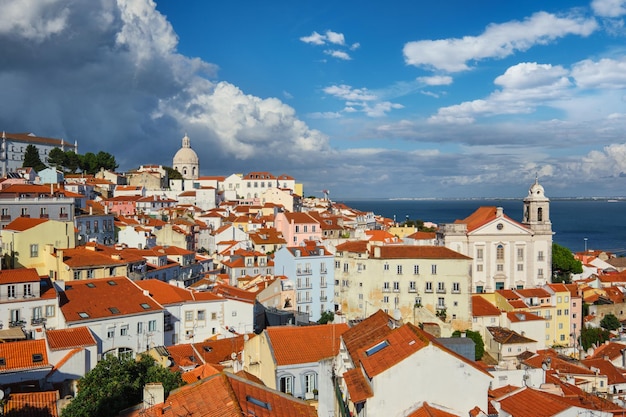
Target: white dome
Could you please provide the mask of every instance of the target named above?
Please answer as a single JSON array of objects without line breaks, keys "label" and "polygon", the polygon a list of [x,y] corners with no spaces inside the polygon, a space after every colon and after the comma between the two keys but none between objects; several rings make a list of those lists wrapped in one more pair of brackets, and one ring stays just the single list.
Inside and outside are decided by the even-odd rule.
[{"label": "white dome", "polygon": [[182,140],[182,147],[178,150],[173,159],[173,168],[182,174],[183,178],[188,179],[198,179],[199,163],[199,159],[195,151],[191,148],[189,136],[185,135]]}]

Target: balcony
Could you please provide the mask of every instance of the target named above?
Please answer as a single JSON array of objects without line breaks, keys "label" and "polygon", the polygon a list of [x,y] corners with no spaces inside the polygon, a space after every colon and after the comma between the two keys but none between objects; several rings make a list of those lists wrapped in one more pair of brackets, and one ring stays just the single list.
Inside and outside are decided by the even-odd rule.
[{"label": "balcony", "polygon": [[391,292],[391,289],[389,288],[383,288],[382,291],[383,293],[387,293]]},{"label": "balcony", "polygon": [[15,327],[22,327],[26,325],[26,321],[24,320],[15,320],[9,322],[9,326],[10,328]]},{"label": "balcony", "polygon": [[327,283],[326,281],[322,281],[320,284],[320,288],[327,288]]},{"label": "balcony", "polygon": [[393,291],[395,293],[399,293],[400,291],[400,289],[398,288],[394,288]]},{"label": "balcony", "polygon": [[59,216],[60,219],[67,219],[68,217],[68,213],[60,213]]},{"label": "balcony", "polygon": [[446,293],[446,289],[444,288],[438,288],[437,291],[438,294],[444,294]]},{"label": "balcony", "polygon": [[320,301],[326,302],[328,299],[328,297],[326,296],[320,296]]},{"label": "balcony", "polygon": [[461,292],[461,290],[459,289],[454,289],[450,292],[453,294],[460,294]]},{"label": "balcony", "polygon": [[11,219],[11,215],[1,215],[0,218],[1,221],[10,221]]},{"label": "balcony", "polygon": [[46,323],[46,318],[40,317],[36,318],[32,318],[31,321],[31,325],[35,326],[40,325],[42,325]]},{"label": "balcony", "polygon": [[425,293],[433,293],[433,289],[431,288],[426,288],[425,291]]},{"label": "balcony", "polygon": [[43,219],[43,218],[48,219],[49,217],[49,215],[48,214],[42,213],[39,217]]},{"label": "balcony", "polygon": [[321,274],[327,274],[328,272],[326,268],[322,269],[320,271]]},{"label": "balcony", "polygon": [[415,293],[417,292],[416,288],[409,288],[408,291],[410,293]]}]

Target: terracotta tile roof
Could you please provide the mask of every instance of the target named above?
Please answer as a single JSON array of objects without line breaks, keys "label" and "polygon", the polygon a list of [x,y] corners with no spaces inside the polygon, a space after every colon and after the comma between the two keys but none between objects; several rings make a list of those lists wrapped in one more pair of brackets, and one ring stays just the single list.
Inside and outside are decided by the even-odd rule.
[{"label": "terracotta tile roof", "polygon": [[243,351],[244,343],[244,336],[242,335],[216,340],[209,340],[199,343],[195,343],[192,345],[197,355],[202,358],[203,363],[218,364],[232,360],[232,355],[234,352],[237,356]]},{"label": "terracotta tile roof", "polygon": [[581,362],[590,369],[594,368],[599,369],[599,374],[606,376],[608,380],[608,384],[612,385],[619,384],[626,384],[626,377],[623,375],[622,370],[617,369],[613,363],[608,360],[601,358],[597,358],[593,359],[586,359]]},{"label": "terracotta tile roof", "polygon": [[148,291],[150,296],[154,298],[157,302],[163,306],[182,303],[193,300],[191,291],[177,286],[169,284],[159,280],[153,279],[137,281],[136,284],[141,288]]},{"label": "terracotta tile roof", "polygon": [[529,312],[521,311],[513,311],[511,312],[507,312],[507,318],[513,323],[528,321],[544,321],[545,319],[535,314]]},{"label": "terracotta tile roof", "polygon": [[626,348],[626,344],[621,343],[617,342],[608,342],[603,344],[602,344],[595,349],[592,355],[588,357],[590,359],[608,357],[611,361],[622,357],[622,351]]},{"label": "terracotta tile roof", "polygon": [[65,290],[62,296],[61,310],[67,322],[90,321],[90,320],[159,311],[164,309],[148,295],[144,295],[143,290],[127,277],[110,277],[112,278],[95,279],[76,281],[70,281],[65,284]]},{"label": "terracotta tile roof", "polygon": [[364,253],[366,253],[369,245],[368,241],[362,240],[358,241],[348,241],[344,243],[337,245],[336,250],[338,252]]},{"label": "terracotta tile roof", "polygon": [[458,417],[458,414],[454,414],[446,411],[443,409],[432,406],[425,401],[418,409],[411,413],[406,416],[409,417]]},{"label": "terracotta tile roof", "polygon": [[81,268],[110,266],[120,266],[144,261],[143,257],[137,255],[130,251],[127,252],[103,245],[91,243],[86,245],[76,247],[71,249],[57,250],[57,256],[62,253],[64,264],[72,268]]},{"label": "terracotta tile roof", "polygon": [[40,339],[38,340],[27,340],[3,343],[0,343],[0,359],[4,359],[4,366],[0,360],[0,374],[5,373],[14,372],[20,370],[25,370],[52,367],[48,362],[47,350],[45,340]]},{"label": "terracotta tile roof", "polygon": [[523,289],[520,289],[512,290],[524,298],[529,298],[533,297],[542,298],[550,298],[551,294],[546,290],[542,288],[527,288]]},{"label": "terracotta tile roof", "polygon": [[394,320],[382,310],[379,310],[342,334],[342,338],[343,342],[347,349],[355,366],[358,362],[358,350],[372,345],[387,336],[392,331],[388,324]]},{"label": "terracotta tile roof", "polygon": [[368,230],[364,232],[366,233],[365,234],[370,237],[368,241],[386,242],[394,240],[396,236],[384,230]]},{"label": "terracotta tile roof", "polygon": [[226,284],[220,283],[216,283],[212,291],[213,293],[226,298],[251,303],[253,304],[255,302],[258,291],[248,291]]},{"label": "terracotta tile roof", "polygon": [[317,220],[305,212],[283,212],[284,215],[289,223],[300,224],[319,224]]},{"label": "terracotta tile roof", "polygon": [[59,417],[57,405],[59,398],[59,391],[46,391],[44,392],[16,393],[11,393],[6,397],[4,407],[4,415],[11,416],[32,417],[39,417],[43,416],[52,417]]},{"label": "terracotta tile roof", "polygon": [[32,228],[50,220],[46,218],[36,218],[18,217],[5,226],[5,230],[18,231],[24,231]]},{"label": "terracotta tile roof", "polygon": [[347,389],[350,395],[350,400],[354,403],[359,403],[363,402],[369,398],[373,397],[373,391],[369,383],[366,379],[360,367],[358,368],[352,369],[346,372],[342,375],[347,386]]},{"label": "terracotta tile roof", "polygon": [[171,371],[176,372],[182,369],[180,367],[189,368],[194,368],[204,363],[201,357],[196,352],[191,344],[179,344],[166,347],[173,364],[170,368]]},{"label": "terracotta tile roof", "polygon": [[594,375],[594,372],[578,363],[580,362],[574,361],[569,358],[566,359],[559,356],[553,351],[541,351],[534,356],[525,360],[524,363],[534,368],[541,368],[543,364],[549,361],[550,365],[549,368],[562,374],[579,375]]},{"label": "terracotta tile roof", "polygon": [[431,240],[436,238],[436,233],[434,232],[427,232],[419,231],[405,237],[417,240]]},{"label": "terracotta tile roof", "polygon": [[50,350],[64,350],[79,347],[93,346],[96,345],[96,341],[88,327],[84,326],[76,327],[66,329],[50,330],[46,330],[46,337]]},{"label": "terracotta tile roof", "polygon": [[195,382],[220,373],[223,369],[218,369],[214,366],[209,364],[205,364],[197,367],[190,371],[182,373],[181,377],[188,385]]},{"label": "terracotta tile roof", "polygon": [[509,300],[509,305],[512,307],[516,309],[521,309],[530,307],[521,299],[517,299],[515,300]]},{"label": "terracotta tile roof", "polygon": [[0,270],[0,285],[11,284],[25,283],[30,282],[30,283],[39,282],[40,278],[35,268],[20,268],[18,269],[12,269]]},{"label": "terracotta tile roof", "polygon": [[369,378],[371,378],[394,366],[429,344],[429,340],[413,332],[410,326],[405,325],[391,331],[385,338],[358,350],[357,354],[365,372]]},{"label": "terracotta tile roof", "polygon": [[443,246],[427,246],[405,245],[390,245],[370,248],[370,253],[375,253],[378,248],[380,248],[380,258],[383,259],[465,259],[469,260],[473,259],[469,257]]},{"label": "terracotta tile roof", "polygon": [[500,316],[501,312],[498,308],[483,297],[479,295],[472,295],[472,314],[474,317],[493,316]]},{"label": "terracotta tile roof", "polygon": [[504,344],[510,344],[529,343],[536,342],[536,341],[521,335],[514,331],[506,328],[493,326],[488,326],[487,329],[491,334],[494,340],[499,343]]},{"label": "terracotta tile roof", "polygon": [[[454,224],[467,224],[467,231],[470,232],[496,219],[497,207],[493,206],[482,206],[477,209],[474,213],[464,219],[455,221]],[[502,217],[524,228],[527,228],[520,223],[503,214]]]},{"label": "terracotta tile roof", "polygon": [[620,415],[624,413],[624,410],[609,400],[595,395],[591,395],[575,385],[569,383],[564,380],[553,370],[548,370],[546,373],[545,382],[559,387],[564,392],[563,400],[575,406],[590,410],[597,410],[617,413],[613,415]]},{"label": "terracotta tile roof", "polygon": [[165,417],[176,417],[189,414],[189,410],[193,410],[195,415],[211,417],[240,417],[244,415],[253,415],[259,417],[317,417],[316,409],[303,401],[232,374],[226,373],[219,373],[172,391],[165,402],[151,407],[148,411],[138,408],[126,416],[138,416],[152,412]]},{"label": "terracotta tile roof", "polygon": [[547,417],[557,415],[564,412],[573,406],[563,401],[560,397],[542,392],[528,387],[524,387],[502,398],[497,398],[494,400],[498,401],[503,411],[506,411],[509,415],[520,416]]},{"label": "terracotta tile roof", "polygon": [[265,330],[273,350],[277,366],[306,363],[317,362],[324,359],[336,356],[339,350],[341,335],[348,330],[347,324],[329,324],[325,325],[301,326],[276,326],[270,327]]},{"label": "terracotta tile roof", "polygon": [[274,228],[262,228],[255,231],[249,232],[248,234],[251,241],[256,244],[286,244],[286,241],[282,235],[283,234],[279,232]]}]

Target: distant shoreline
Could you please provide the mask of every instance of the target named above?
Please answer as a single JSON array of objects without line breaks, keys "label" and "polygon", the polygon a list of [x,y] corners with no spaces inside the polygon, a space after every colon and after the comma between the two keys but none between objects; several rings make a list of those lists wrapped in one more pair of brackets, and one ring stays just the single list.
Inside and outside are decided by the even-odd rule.
[{"label": "distant shoreline", "polygon": [[[500,200],[509,201],[521,201],[524,199],[519,197],[468,197],[464,198],[438,197],[391,197],[387,198],[361,197],[356,197],[352,198],[343,198],[335,200],[330,199],[337,202],[348,201],[496,201]],[[596,201],[619,202],[626,202],[626,197],[550,197],[549,201]]]}]

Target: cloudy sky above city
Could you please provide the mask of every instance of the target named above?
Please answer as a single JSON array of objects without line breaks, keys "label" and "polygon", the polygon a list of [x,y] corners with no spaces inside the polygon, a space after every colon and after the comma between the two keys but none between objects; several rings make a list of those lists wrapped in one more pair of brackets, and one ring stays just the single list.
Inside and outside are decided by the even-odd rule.
[{"label": "cloudy sky above city", "polygon": [[80,153],[104,151],[114,154],[122,171],[144,164],[170,165],[185,133],[200,158],[201,175],[225,175],[255,171],[288,174],[304,184],[305,195],[322,195],[321,190],[329,189],[333,199],[407,197],[523,197],[537,175],[549,197],[626,195],[626,0],[501,2],[456,0],[444,2],[386,1],[256,1],[218,2],[199,0],[43,0],[35,2],[0,1],[0,92],[0,129],[11,133],[26,132],[78,142]]}]

